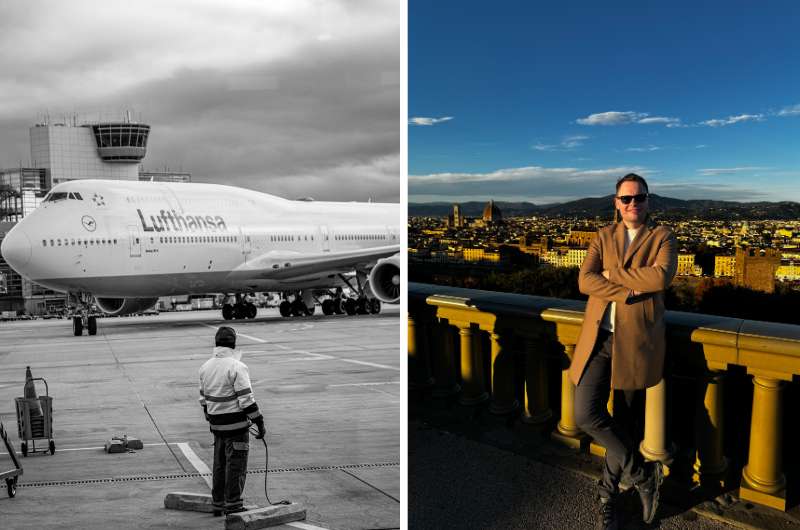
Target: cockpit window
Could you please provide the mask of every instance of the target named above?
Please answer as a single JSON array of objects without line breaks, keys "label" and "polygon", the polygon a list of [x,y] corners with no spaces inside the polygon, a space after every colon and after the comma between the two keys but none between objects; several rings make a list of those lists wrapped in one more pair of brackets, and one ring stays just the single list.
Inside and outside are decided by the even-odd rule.
[{"label": "cockpit window", "polygon": [[53,202],[61,200],[64,200],[68,198],[68,194],[65,192],[52,192],[45,198],[45,202]]},{"label": "cockpit window", "polygon": [[43,202],[53,202],[66,199],[75,200],[83,200],[81,194],[77,192],[52,192],[44,197]]}]

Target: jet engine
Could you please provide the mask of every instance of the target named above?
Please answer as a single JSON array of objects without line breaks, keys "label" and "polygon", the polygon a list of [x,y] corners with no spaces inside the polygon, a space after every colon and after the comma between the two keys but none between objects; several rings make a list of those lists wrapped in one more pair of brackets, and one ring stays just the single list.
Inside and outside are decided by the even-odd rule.
[{"label": "jet engine", "polygon": [[369,279],[369,284],[374,295],[383,302],[388,303],[398,303],[400,295],[400,263],[399,254],[391,257],[378,260],[376,264],[370,272]]},{"label": "jet engine", "polygon": [[159,298],[95,298],[98,307],[105,313],[114,316],[120,316],[138,312],[144,311],[154,306]]}]

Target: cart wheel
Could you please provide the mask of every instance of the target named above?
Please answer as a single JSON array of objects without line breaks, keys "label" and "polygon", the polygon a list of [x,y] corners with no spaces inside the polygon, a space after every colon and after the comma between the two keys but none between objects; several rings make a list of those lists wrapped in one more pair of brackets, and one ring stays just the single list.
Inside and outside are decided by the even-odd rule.
[{"label": "cart wheel", "polygon": [[21,450],[24,458],[25,456],[26,458],[28,451],[28,447],[26,442],[22,442],[21,445]]},{"label": "cart wheel", "polygon": [[16,494],[16,478],[7,478],[6,480],[8,496],[13,498]]},{"label": "cart wheel", "polygon": [[54,455],[55,451],[55,444],[53,440],[50,440],[49,445],[49,449],[51,453],[51,455]]}]

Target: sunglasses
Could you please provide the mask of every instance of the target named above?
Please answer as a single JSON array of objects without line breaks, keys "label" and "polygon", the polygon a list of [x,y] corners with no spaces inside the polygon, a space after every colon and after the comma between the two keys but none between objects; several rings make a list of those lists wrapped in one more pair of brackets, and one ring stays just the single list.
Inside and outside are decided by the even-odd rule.
[{"label": "sunglasses", "polygon": [[620,200],[624,205],[630,204],[632,200],[637,204],[642,203],[647,200],[649,195],[645,193],[646,194],[629,195],[617,196],[616,198]]}]

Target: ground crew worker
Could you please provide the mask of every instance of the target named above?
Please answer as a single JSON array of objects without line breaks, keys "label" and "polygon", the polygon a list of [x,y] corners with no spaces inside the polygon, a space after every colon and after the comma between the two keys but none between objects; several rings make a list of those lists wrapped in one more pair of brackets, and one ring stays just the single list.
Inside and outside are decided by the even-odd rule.
[{"label": "ground crew worker", "polygon": [[212,498],[215,516],[244,511],[242,495],[246,477],[249,446],[249,427],[251,422],[258,427],[257,439],[262,439],[266,433],[263,418],[253,395],[247,366],[240,360],[242,352],[235,351],[236,335],[234,328],[221,326],[215,336],[215,345],[212,358],[205,362],[199,370],[200,388],[200,401],[214,437],[214,455],[212,489]]}]

